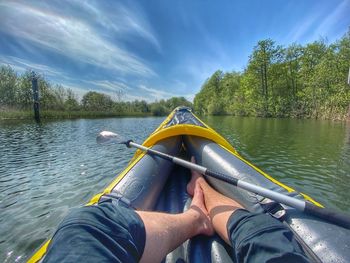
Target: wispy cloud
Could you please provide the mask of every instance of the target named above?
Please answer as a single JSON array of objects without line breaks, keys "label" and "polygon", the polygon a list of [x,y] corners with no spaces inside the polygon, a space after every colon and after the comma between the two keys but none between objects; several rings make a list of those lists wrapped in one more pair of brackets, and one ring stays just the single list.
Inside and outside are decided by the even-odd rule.
[{"label": "wispy cloud", "polygon": [[194,99],[194,98],[196,94],[188,94],[184,96],[186,100],[187,100],[193,103]]},{"label": "wispy cloud", "polygon": [[316,37],[331,35],[330,33],[337,27],[336,25],[340,22],[342,17],[345,17],[350,15],[350,1],[348,0],[344,0],[338,4],[335,9],[326,16],[316,29],[313,34],[312,38],[318,38]]},{"label": "wispy cloud", "polygon": [[40,73],[46,75],[44,76],[49,76],[53,77],[62,76],[63,72],[48,66],[41,64],[31,62],[27,60],[22,59],[12,56],[5,56],[0,55],[0,64],[3,65],[9,65],[15,70],[21,73],[22,73],[28,70],[33,70]]},{"label": "wispy cloud", "polygon": [[129,6],[126,6],[125,3],[119,2],[115,2],[114,5],[116,5],[112,9],[108,8],[104,8],[103,6],[98,6],[99,2],[95,2],[95,5],[88,2],[84,2],[81,7],[88,13],[93,16],[95,21],[103,27],[114,31],[120,34],[134,35],[138,35],[143,38],[149,42],[160,52],[161,50],[161,46],[156,36],[143,11],[135,5],[131,5],[131,2],[129,2]]},{"label": "wispy cloud", "polygon": [[338,29],[337,24],[341,22],[343,17],[345,17],[349,14],[350,8],[350,0],[343,0],[332,10],[316,10],[295,26],[285,38],[285,42],[289,43],[303,40],[303,42],[307,42],[316,40],[321,37],[333,36],[335,30]]},{"label": "wispy cloud", "polygon": [[305,20],[298,24],[289,32],[285,38],[285,39],[287,43],[299,41],[303,37],[310,31],[312,26],[315,24],[319,17],[319,14],[313,14],[305,19]]},{"label": "wispy cloud", "polygon": [[88,84],[92,84],[93,86],[97,87],[113,92],[130,90],[130,87],[128,86],[124,83],[115,81],[103,80],[86,80],[88,81],[83,81]]},{"label": "wispy cloud", "polygon": [[153,101],[163,99],[168,99],[172,97],[184,97],[188,100],[191,101],[193,101],[195,94],[189,93],[191,94],[182,94],[169,92],[157,89],[147,87],[144,85],[139,85],[138,87],[139,93],[141,93],[143,94],[143,98],[141,99],[148,101]]},{"label": "wispy cloud", "polygon": [[[0,65],[10,65],[15,70],[20,73],[23,73],[28,70],[33,70],[42,74],[46,77],[50,77],[50,79],[66,88],[72,89],[77,95],[80,100],[88,91],[95,91],[102,92],[110,96],[114,99],[120,99],[120,95],[124,101],[143,100],[150,102],[157,100],[166,99],[175,96],[175,94],[168,92],[155,89],[149,88],[144,85],[140,85],[136,88],[128,85],[124,82],[104,79],[98,80],[81,80],[72,78],[64,74],[63,72],[42,64],[30,62],[30,61],[11,56],[0,56]],[[184,95],[187,98],[193,100],[194,94]]]},{"label": "wispy cloud", "polygon": [[176,96],[176,95],[170,92],[160,90],[152,88],[147,87],[144,85],[140,85],[137,87],[147,95],[147,97],[155,99],[168,99],[168,98]]},{"label": "wispy cloud", "polygon": [[[109,95],[112,99],[117,100],[121,99],[124,101],[145,100],[150,102],[154,101],[154,98],[148,97],[147,94],[140,92],[137,94],[133,94],[134,90],[128,87],[124,89],[118,89],[125,84],[114,82],[114,86],[112,83],[108,83],[108,81],[82,81],[80,82],[63,82],[61,83],[64,88],[70,89],[74,91],[80,101],[87,92],[92,91],[102,92],[107,95]],[[123,91],[119,93],[115,91]]]},{"label": "wispy cloud", "polygon": [[[92,26],[88,20],[62,14],[65,10],[58,11],[53,9],[49,10],[24,3],[16,2],[4,2],[0,4],[0,16],[2,16],[2,25],[0,30],[17,38],[28,40],[42,47],[66,56],[71,59],[81,62],[90,64],[98,67],[116,71],[125,74],[148,76],[156,75],[154,71],[143,61],[134,54],[124,49],[115,42],[111,42]],[[123,18],[125,23],[119,23],[125,28],[129,26],[137,30],[139,22],[133,20],[131,13],[125,9]],[[151,33],[145,30],[138,30],[153,42],[158,43]]]}]

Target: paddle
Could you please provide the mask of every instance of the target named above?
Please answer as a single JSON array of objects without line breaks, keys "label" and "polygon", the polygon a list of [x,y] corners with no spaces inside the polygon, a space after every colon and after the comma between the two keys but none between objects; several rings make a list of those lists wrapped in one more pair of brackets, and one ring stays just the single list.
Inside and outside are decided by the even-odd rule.
[{"label": "paddle", "polygon": [[152,149],[138,144],[130,140],[125,141],[121,136],[115,133],[107,131],[103,131],[98,135],[96,139],[98,143],[114,142],[125,145],[129,148],[133,147],[141,150],[151,155],[155,155],[172,162],[176,164],[214,178],[218,179],[259,195],[294,208],[307,214],[309,214],[344,227],[346,228],[350,228],[350,216],[346,214],[335,211],[325,208],[319,207],[307,201],[300,200],[271,190],[260,186],[255,185],[215,171],[212,171],[205,167],[164,153]]}]

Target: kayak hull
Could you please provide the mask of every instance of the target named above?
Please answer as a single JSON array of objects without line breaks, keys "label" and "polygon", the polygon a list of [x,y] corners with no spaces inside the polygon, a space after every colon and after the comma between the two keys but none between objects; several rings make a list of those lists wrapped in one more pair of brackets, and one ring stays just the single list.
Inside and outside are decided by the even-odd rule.
[{"label": "kayak hull", "polygon": [[[321,205],[311,198],[279,182],[242,158],[226,140],[205,124],[187,108],[181,108],[174,111],[142,145],[189,160],[191,156],[195,156],[197,163],[208,168],[269,189],[278,192],[292,196],[301,200],[307,200],[317,205]],[[180,213],[188,209],[191,199],[186,190],[186,186],[190,178],[190,172],[156,156],[151,156],[136,150],[135,156],[126,168],[100,193],[93,197],[87,205],[96,205],[103,194],[119,193],[130,200],[133,207],[140,210],[161,211],[169,213]],[[249,211],[258,213],[266,212],[279,219],[291,229],[311,260],[317,262],[347,262],[350,258],[350,230],[335,225],[305,214],[252,193],[237,188],[229,184],[213,178],[206,178],[211,185],[219,192],[236,200]],[[185,242],[166,257],[164,262],[233,262],[231,255],[231,248],[221,239],[216,235],[212,237],[199,236]],[[45,254],[47,243],[28,261],[33,262],[39,261]]]}]

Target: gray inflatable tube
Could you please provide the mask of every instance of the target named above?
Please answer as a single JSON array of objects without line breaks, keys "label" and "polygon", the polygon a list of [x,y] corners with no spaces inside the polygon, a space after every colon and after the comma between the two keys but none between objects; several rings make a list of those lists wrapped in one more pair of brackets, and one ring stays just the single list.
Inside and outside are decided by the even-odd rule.
[{"label": "gray inflatable tube", "polygon": [[[327,223],[301,213],[293,209],[276,204],[272,201],[240,189],[228,184],[212,178],[207,178],[210,184],[220,192],[238,201],[247,209],[253,212],[270,212],[273,216],[278,217],[294,231],[298,239],[308,254],[309,258],[315,262],[349,262],[350,256],[350,231],[332,224]],[[190,178],[190,172],[183,168],[175,166],[171,163],[158,157],[146,155],[135,164],[118,184],[114,187],[113,192],[119,192],[132,201],[132,205],[138,209],[162,211],[172,213],[179,213],[187,209],[190,202],[190,197],[186,192],[186,186]],[[194,136],[178,136],[163,140],[152,147],[159,151],[189,159],[192,155],[196,157],[197,163],[216,171],[232,175],[239,179],[252,183],[286,194],[302,199],[302,196],[295,193],[289,193],[283,188],[275,184],[261,174],[252,167],[212,141]],[[232,262],[230,247],[217,236],[211,237],[199,236],[187,241],[167,256],[163,262]]]}]

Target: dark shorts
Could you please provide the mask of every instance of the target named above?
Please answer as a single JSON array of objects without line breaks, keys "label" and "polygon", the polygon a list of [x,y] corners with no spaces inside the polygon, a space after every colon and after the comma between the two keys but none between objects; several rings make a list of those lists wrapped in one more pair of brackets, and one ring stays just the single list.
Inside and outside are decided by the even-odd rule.
[{"label": "dark shorts", "polygon": [[267,214],[257,214],[251,213],[243,209],[237,209],[231,216],[228,221],[227,226],[228,235],[232,245],[233,251],[233,256],[237,262],[281,262],[285,263],[292,262],[309,262],[302,248],[296,240],[292,231],[285,225],[278,220]]},{"label": "dark shorts", "polygon": [[[146,234],[143,222],[137,213],[125,203],[113,200],[107,200],[96,206],[87,206],[72,210],[59,226],[52,239],[43,262],[139,262],[144,250]],[[240,208],[232,214],[227,224],[227,231],[232,244],[232,254],[236,262],[309,262],[290,229],[279,221],[266,214],[254,214]]]},{"label": "dark shorts", "polygon": [[87,206],[72,210],[72,211],[59,226],[52,239],[43,262],[126,262],[138,262],[143,254],[146,236],[144,224],[137,213],[122,202],[105,201],[96,206]]}]

